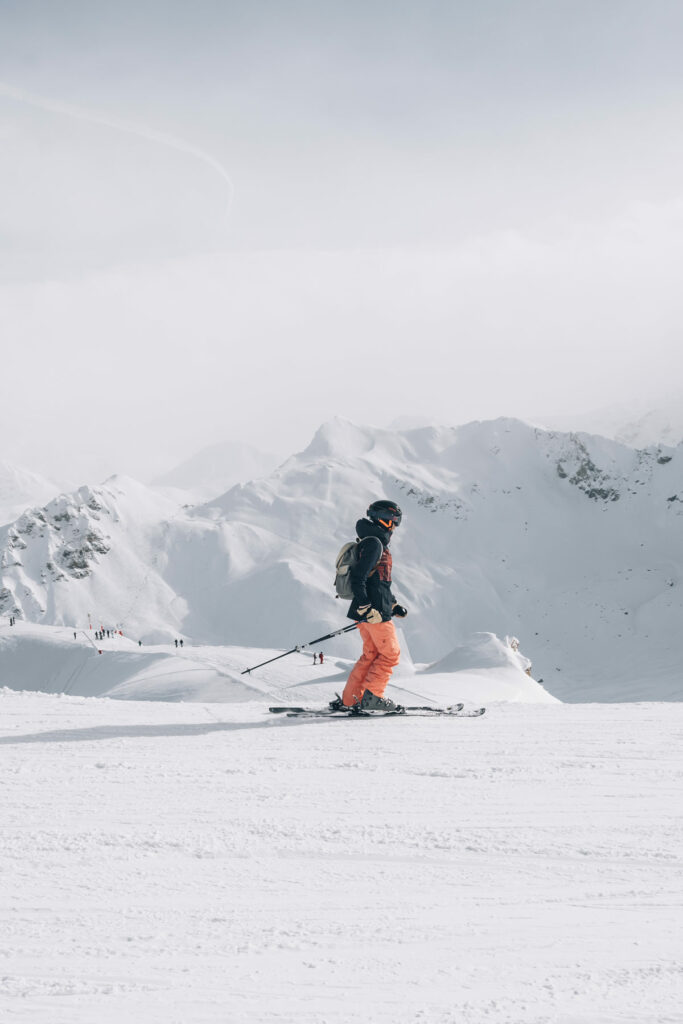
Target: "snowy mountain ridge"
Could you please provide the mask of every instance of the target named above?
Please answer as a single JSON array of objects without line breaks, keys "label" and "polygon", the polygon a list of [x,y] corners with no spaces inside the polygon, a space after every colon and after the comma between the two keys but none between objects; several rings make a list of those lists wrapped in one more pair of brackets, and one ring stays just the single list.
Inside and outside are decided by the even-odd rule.
[{"label": "snowy mountain ridge", "polygon": [[20,515],[27,507],[47,501],[59,490],[59,485],[31,471],[4,461],[0,461],[0,523],[4,524],[10,522]]},{"label": "snowy mountain ridge", "polygon": [[[503,418],[454,428],[440,427],[387,431],[334,420],[321,426],[307,448],[261,479],[238,485],[202,505],[185,509],[141,484],[121,478],[62,497],[0,529],[0,614],[54,625],[121,624],[128,636],[158,643],[183,635],[201,643],[284,649],[343,624],[346,610],[332,595],[333,560],[371,499],[381,496],[395,497],[404,509],[404,521],[393,542],[395,590],[411,612],[402,625],[405,643],[416,663],[434,663],[479,632],[518,636],[544,685],[560,699],[683,699],[678,669],[683,653],[678,627],[682,610],[680,536],[683,520],[683,450],[661,446],[638,451],[601,437],[546,431]],[[350,658],[357,647],[353,637],[336,640],[332,652]]]},{"label": "snowy mountain ridge", "polygon": [[240,482],[264,475],[274,470],[280,460],[273,454],[261,452],[253,446],[235,442],[223,442],[208,446],[154,480],[151,486],[189,492],[197,500],[203,501],[225,491]]},{"label": "snowy mountain ridge", "polygon": [[683,397],[680,393],[670,395],[662,400],[655,406],[644,401],[614,405],[577,416],[551,416],[543,418],[543,423],[552,429],[581,431],[606,437],[633,448],[643,448],[661,445],[675,447],[683,441]]}]

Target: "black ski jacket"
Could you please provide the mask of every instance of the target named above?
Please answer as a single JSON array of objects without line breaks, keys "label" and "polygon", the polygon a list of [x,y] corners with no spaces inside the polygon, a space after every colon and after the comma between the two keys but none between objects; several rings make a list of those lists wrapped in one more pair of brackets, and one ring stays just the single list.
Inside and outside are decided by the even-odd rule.
[{"label": "black ski jacket", "polygon": [[392,533],[367,519],[360,519],[356,525],[356,533],[361,542],[359,546],[358,558],[349,575],[354,597],[348,612],[348,617],[357,621],[362,621],[364,616],[358,614],[358,607],[369,604],[381,613],[383,621],[390,621],[392,617],[392,608],[396,601],[391,589],[391,580],[392,558],[388,548]]}]

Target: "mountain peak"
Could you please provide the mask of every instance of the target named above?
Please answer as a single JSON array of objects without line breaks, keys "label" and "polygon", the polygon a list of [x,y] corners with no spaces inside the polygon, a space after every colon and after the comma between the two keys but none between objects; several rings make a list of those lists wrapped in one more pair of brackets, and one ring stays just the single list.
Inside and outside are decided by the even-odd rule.
[{"label": "mountain peak", "polygon": [[262,451],[248,444],[236,441],[227,441],[209,445],[154,480],[152,486],[163,488],[171,488],[188,492],[198,500],[204,501],[220,496],[237,484],[256,479],[273,471],[281,459],[272,453]]},{"label": "mountain peak", "polygon": [[6,523],[16,518],[26,509],[35,505],[42,505],[61,490],[59,485],[31,471],[4,461],[0,461],[0,523]]},{"label": "mountain peak", "polygon": [[351,457],[365,454],[374,448],[375,440],[372,432],[345,419],[339,417],[335,417],[320,426],[303,454],[316,457],[325,456]]}]

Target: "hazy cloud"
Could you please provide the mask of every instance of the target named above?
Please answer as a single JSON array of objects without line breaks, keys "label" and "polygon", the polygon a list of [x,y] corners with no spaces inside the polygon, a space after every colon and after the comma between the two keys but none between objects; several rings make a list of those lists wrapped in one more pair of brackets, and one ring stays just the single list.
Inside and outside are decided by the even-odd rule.
[{"label": "hazy cloud", "polygon": [[[283,447],[302,443],[320,419],[337,412],[361,420],[387,421],[398,415],[430,415],[453,423],[472,417],[586,409],[625,394],[657,393],[680,369],[681,175],[683,156],[680,44],[683,8],[674,2],[540,3],[325,3],[127,2],[112,5],[2,0],[0,50],[5,91],[0,90],[0,233],[3,456],[49,471],[57,464],[154,474],[213,439],[239,436],[271,449],[274,428]],[[229,230],[225,233],[226,174],[236,185]]]}]

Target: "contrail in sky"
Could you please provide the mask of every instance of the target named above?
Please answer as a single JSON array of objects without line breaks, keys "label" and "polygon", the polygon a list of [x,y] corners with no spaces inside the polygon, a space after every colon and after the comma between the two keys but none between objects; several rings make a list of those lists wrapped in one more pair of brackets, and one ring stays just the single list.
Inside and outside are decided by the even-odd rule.
[{"label": "contrail in sky", "polygon": [[40,108],[46,111],[92,123],[137,136],[148,141],[162,145],[190,155],[200,160],[217,172],[228,186],[228,196],[226,212],[226,219],[230,216],[235,191],[233,183],[227,171],[219,161],[203,150],[179,138],[72,105],[44,97],[31,94],[9,84],[0,81],[0,95]]}]

